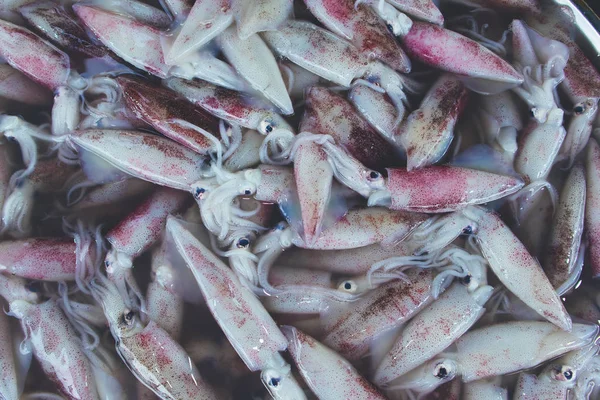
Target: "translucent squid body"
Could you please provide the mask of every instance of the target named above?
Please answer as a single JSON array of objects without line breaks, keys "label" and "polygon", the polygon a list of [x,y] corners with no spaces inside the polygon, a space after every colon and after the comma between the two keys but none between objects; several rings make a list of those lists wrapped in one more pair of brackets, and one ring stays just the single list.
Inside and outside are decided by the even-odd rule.
[{"label": "translucent squid body", "polygon": [[600,206],[600,147],[596,141],[592,139],[589,144],[587,153],[586,164],[586,171],[587,181],[585,217],[585,227],[587,234],[589,256],[589,264],[593,276],[596,277],[600,276],[600,215],[598,211]]},{"label": "translucent squid body", "polygon": [[72,239],[48,238],[31,238],[13,241],[4,241],[0,243],[0,271],[6,273],[24,278],[55,282],[75,280],[76,276],[77,256],[82,254],[76,254],[77,245]]},{"label": "translucent squid body", "polygon": [[[334,2],[319,0],[305,0],[305,3],[314,16],[330,30],[353,43],[360,52],[371,58],[378,59],[392,68],[401,72],[410,72],[411,66],[410,61],[392,34],[371,8],[353,0],[345,0]],[[405,17],[405,26],[397,28],[406,31],[410,28],[411,20]]]},{"label": "translucent squid body", "polygon": [[202,378],[184,350],[165,330],[161,328],[153,321],[145,323],[143,319],[143,315],[127,306],[115,286],[104,276],[98,274],[90,283],[90,289],[94,297],[101,305],[109,324],[110,330],[116,343],[116,349],[121,358],[139,381],[149,388],[162,399],[184,398],[207,399],[217,399],[214,391]]},{"label": "translucent squid body", "polygon": [[456,283],[446,291],[432,304],[418,314],[403,328],[402,332],[375,372],[374,379],[377,384],[386,384],[398,377],[407,373],[442,351],[468,331],[486,310],[482,307],[491,295],[493,288],[486,284],[485,266],[479,270],[474,269],[461,283]]},{"label": "translucent squid body", "polygon": [[514,95],[509,90],[495,95],[488,96],[478,95],[475,101],[480,107],[479,114],[475,117],[477,126],[482,138],[486,143],[504,154],[506,159],[512,164],[516,153],[518,149],[517,140],[517,135],[523,128],[523,124],[519,107]]},{"label": "translucent squid body", "polygon": [[443,156],[452,142],[455,124],[466,105],[468,92],[462,83],[456,78],[449,74],[444,74],[436,81],[423,100],[419,109],[412,112],[402,126],[396,140],[401,143],[407,153],[407,167],[408,171],[437,163]]},{"label": "translucent squid body", "polygon": [[[564,184],[557,209],[554,218],[547,254],[542,265],[550,281],[559,293],[563,293],[577,282],[581,273],[582,264],[578,265],[577,261],[580,251],[581,242],[583,233],[586,198],[586,183],[584,167],[576,164],[571,170]],[[560,288],[564,284],[566,288]]]},{"label": "translucent squid body", "polygon": [[290,368],[279,353],[288,347],[288,342],[271,317],[251,291],[240,282],[232,271],[198,241],[174,218],[170,218],[167,223],[167,231],[172,235],[177,249],[182,255],[196,278],[209,309],[225,334],[248,368],[252,371],[261,371],[261,380],[275,399],[304,399],[305,395],[291,374]]},{"label": "translucent squid body", "polygon": [[76,52],[88,57],[103,57],[107,55],[108,51],[105,47],[91,42],[83,26],[74,18],[68,13],[64,6],[50,2],[42,1],[32,3],[20,8],[21,15],[26,19],[28,23],[49,40],[54,42],[59,46],[67,50]]},{"label": "translucent squid body", "polygon": [[386,399],[376,388],[357,372],[351,364],[335,352],[299,330],[290,326],[282,326],[282,331],[289,343],[288,349],[300,373],[311,389],[319,398],[336,399],[342,400],[352,398],[358,398],[367,400],[381,400]]},{"label": "translucent squid body", "polygon": [[[387,168],[387,178],[378,177],[384,181],[383,188],[372,190],[368,196],[370,206],[385,206],[391,209],[418,212],[440,213],[459,210],[473,204],[481,204],[496,200],[517,192],[523,187],[524,183],[518,178],[465,168],[449,166],[432,166],[411,171]],[[361,184],[366,184],[364,178],[362,182],[357,180],[353,182],[346,180],[342,181],[353,189]],[[432,187],[436,187],[435,191],[428,190]]]},{"label": "translucent squid body", "polygon": [[519,375],[515,390],[515,399],[521,400],[537,398],[542,399],[567,399],[569,392],[576,398],[585,398],[590,395],[587,385],[590,381],[586,379],[585,373],[587,367],[594,363],[598,349],[596,345],[591,345],[568,353],[557,360],[550,363],[539,375],[535,375],[523,373]]},{"label": "translucent squid body", "polygon": [[32,304],[25,300],[15,300],[10,302],[10,314],[21,320],[21,325],[33,352],[47,376],[53,380],[61,392],[71,399],[99,399],[94,375],[91,363],[83,349],[82,343],[69,321],[59,306],[57,301],[52,299],[40,304]]},{"label": "translucent squid body", "polygon": [[[423,252],[431,252],[441,248],[450,243],[461,233],[473,234],[483,256],[487,261],[491,269],[505,286],[520,299],[540,315],[562,329],[569,331],[572,325],[571,320],[555,290],[543,271],[539,263],[496,214],[478,207],[469,207],[459,212],[442,217],[431,225],[423,224],[423,232],[429,232],[426,239],[421,239],[423,244],[419,250]],[[413,233],[413,237],[420,235],[418,227]]]},{"label": "translucent squid body", "polygon": [[[166,88],[153,85],[133,75],[120,75],[116,79],[122,90],[125,102],[130,110],[140,119],[148,123],[158,131],[173,140],[200,154],[205,155],[215,150],[215,142],[219,135],[219,120],[200,108],[195,107],[186,100]],[[181,123],[181,120],[194,125],[198,128],[207,131],[205,135],[199,133],[197,129],[192,129]]]},{"label": "translucent squid body", "polygon": [[168,215],[181,210],[190,199],[188,193],[167,188],[160,188],[152,194],[130,214],[107,233],[106,238],[112,247],[106,256],[105,265],[108,278],[115,284],[122,297],[129,301],[128,305],[132,307],[143,300],[141,292],[132,274],[133,260],[149,248],[160,239]]},{"label": "translucent squid body", "polygon": [[[395,279],[365,293],[355,301],[348,304],[342,317],[337,318],[326,329],[323,343],[337,351],[343,356],[350,360],[358,360],[367,353],[372,342],[385,333],[398,327],[419,313],[433,301],[431,287],[434,276],[430,270],[415,270],[407,271],[405,279]],[[331,312],[334,316],[337,312],[335,304],[331,304]]]},{"label": "translucent squid body", "polygon": [[545,122],[549,112],[557,106],[555,100],[555,89],[564,77],[563,70],[569,57],[568,48],[561,42],[545,38],[527,26],[523,21],[516,20],[510,25],[513,33],[513,49],[516,67],[522,71],[525,78],[523,85],[512,89],[529,105],[531,116],[541,123]]},{"label": "translucent squid body", "polygon": [[260,0],[251,2],[237,2],[236,7],[237,34],[243,41],[258,32],[277,30],[281,24],[285,22],[293,13],[293,0]]},{"label": "translucent squid body", "polygon": [[409,79],[401,76],[392,69],[377,61],[371,61],[353,45],[330,32],[308,22],[295,20],[287,20],[278,31],[263,32],[262,36],[274,52],[280,56],[284,57],[315,74],[342,86],[349,87],[356,78],[361,83],[377,82],[390,97],[397,108],[407,99],[403,91],[405,85],[408,90],[415,91]]},{"label": "translucent squid body", "polygon": [[482,94],[496,94],[505,90],[519,86],[523,83],[523,76],[505,61],[492,52],[473,40],[459,34],[436,25],[420,22],[414,22],[409,32],[401,38],[403,45],[410,57],[432,67],[453,73],[458,76],[469,89]]},{"label": "translucent squid body", "polygon": [[277,160],[280,153],[289,148],[294,131],[284,118],[267,105],[242,93],[212,85],[206,82],[198,81],[191,82],[178,78],[171,78],[165,81],[165,85],[177,92],[194,104],[201,107],[218,118],[225,120],[232,125],[236,125],[255,130],[268,137],[261,149],[260,155],[263,162],[272,159]]},{"label": "translucent squid body", "polygon": [[294,111],[292,103],[275,58],[267,46],[258,34],[254,34],[244,39],[240,38],[234,28],[229,28],[218,36],[217,41],[226,58],[236,70],[250,85],[254,89],[260,92],[271,102],[281,110],[283,114],[288,115],[293,114]]},{"label": "translucent squid body", "polygon": [[[518,321],[493,325],[468,332],[456,341],[456,353],[442,353],[439,357],[427,362],[393,381],[392,386],[397,389],[408,389],[420,392],[429,392],[441,384],[449,381],[458,376],[462,376],[462,381],[467,383],[477,380],[531,368],[553,358],[588,345],[593,341],[598,331],[598,327],[592,325],[574,324],[572,332],[566,332],[547,322],[527,321]],[[495,346],[489,346],[492,341]]]}]

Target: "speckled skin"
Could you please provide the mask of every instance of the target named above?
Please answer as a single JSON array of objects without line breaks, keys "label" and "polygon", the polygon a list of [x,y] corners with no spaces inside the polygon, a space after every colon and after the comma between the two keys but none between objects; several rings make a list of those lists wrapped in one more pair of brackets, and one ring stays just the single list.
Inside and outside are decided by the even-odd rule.
[{"label": "speckled skin", "polygon": [[66,83],[70,73],[70,62],[67,55],[49,43],[43,40],[25,28],[15,25],[5,21],[0,21],[0,55],[13,67],[26,75],[33,80],[43,85],[53,91]]},{"label": "speckled skin", "polygon": [[328,159],[327,154],[321,149],[320,145],[314,142],[308,142],[299,146],[294,158],[294,170],[295,184],[299,200],[301,210],[303,231],[301,235],[303,239],[309,246],[315,243],[321,234],[322,224],[325,217],[325,213],[331,196],[331,187],[333,179],[333,171]]},{"label": "speckled skin", "polygon": [[561,385],[546,379],[540,378],[531,374],[523,374],[525,373],[519,375],[517,383],[515,387],[514,400],[566,400],[567,398],[568,389]]},{"label": "speckled skin", "polygon": [[15,275],[23,278],[56,282],[61,281],[70,281],[75,279],[76,259],[76,245],[72,239],[38,238],[33,238],[14,241],[4,241],[0,243],[0,270],[4,273]]},{"label": "speckled skin", "polygon": [[398,110],[395,106],[384,93],[380,93],[372,89],[365,85],[354,85],[348,94],[348,98],[360,114],[376,131],[389,140],[391,140],[397,132],[398,128],[397,122],[404,119],[405,109]]},{"label": "speckled skin", "polygon": [[160,31],[156,28],[142,23],[121,14],[117,14],[94,7],[80,4],[75,4],[73,8],[76,14],[101,42],[121,58],[132,65],[161,78],[166,78],[169,68],[165,63],[160,36]]},{"label": "speckled skin", "polygon": [[450,72],[464,78],[465,85],[472,90],[479,92],[493,94],[518,86],[523,82],[523,77],[508,63],[478,43],[459,34],[435,25],[415,21],[411,29],[402,40],[407,53],[415,59],[435,68]]},{"label": "speckled skin", "polygon": [[66,165],[57,158],[49,158],[47,159],[42,159],[37,161],[36,166],[32,174],[27,177],[27,181],[33,186],[36,192],[45,193],[57,193],[64,190],[64,186],[69,178],[78,171],[78,168],[74,166]]},{"label": "speckled skin", "polygon": [[600,147],[595,139],[591,139],[588,146],[586,165],[587,188],[586,195],[585,226],[588,243],[588,248],[589,256],[587,264],[588,264],[594,277],[600,277]]},{"label": "speckled skin", "polygon": [[362,76],[366,70],[368,59],[353,45],[330,32],[308,22],[295,20],[287,20],[278,31],[263,32],[262,37],[277,55],[285,57],[291,61],[317,75],[338,84],[348,87],[356,77]]},{"label": "speckled skin", "polygon": [[192,129],[182,126],[173,120],[180,119],[186,121],[203,129],[216,138],[219,134],[219,120],[201,108],[196,107],[186,100],[168,89],[154,85],[134,75],[122,75],[116,78],[123,92],[123,96],[128,107],[137,117],[149,124],[162,134],[198,153],[205,155],[213,148],[214,142]]},{"label": "speckled skin", "polygon": [[390,248],[383,247],[379,243],[352,249],[321,251],[293,248],[283,253],[278,259],[279,264],[294,267],[299,267],[320,269],[336,273],[347,275],[361,275],[367,272],[374,263],[395,256],[412,255],[410,251],[404,252],[403,246],[397,246]]},{"label": "speckled skin", "polygon": [[279,202],[289,195],[289,191],[293,189],[295,184],[293,170],[288,167],[284,167],[261,164],[258,168],[260,172],[260,182],[257,186],[256,192],[254,198],[259,201],[272,202]]},{"label": "speckled skin", "polygon": [[387,169],[388,175],[386,188],[391,195],[391,202],[389,207],[394,210],[402,210],[416,212],[440,213],[454,211],[464,208],[470,205],[486,203],[513,194],[523,187],[523,182],[518,178],[459,167],[445,166],[432,166],[408,172],[403,169]]},{"label": "speckled skin", "polygon": [[218,398],[212,388],[205,383],[195,366],[190,360],[184,349],[164,330],[157,325],[154,321],[150,321],[144,329],[134,335],[120,338],[117,342],[117,349],[128,366],[140,381],[150,388],[163,399],[200,399],[205,400]]},{"label": "speckled skin", "polygon": [[233,13],[231,0],[198,0],[193,5],[183,25],[166,57],[169,64],[176,64],[179,60],[183,58],[210,41],[226,29],[233,21]]},{"label": "speckled skin", "polygon": [[40,304],[34,305],[18,299],[10,304],[10,310],[21,322],[22,329],[30,341],[35,356],[48,378],[54,382],[59,390],[69,399],[99,399],[96,388],[95,380],[90,362],[82,349],[81,343],[77,334],[55,300],[50,300]]},{"label": "speckled skin", "polygon": [[269,366],[274,353],[285,350],[287,346],[287,341],[271,317],[260,302],[250,290],[240,283],[234,272],[209,250],[196,239],[178,222],[173,218],[169,218],[167,222],[167,230],[172,236],[176,246],[196,278],[210,311],[225,334],[244,362],[251,371],[263,370]]},{"label": "speckled skin", "polygon": [[168,139],[146,133],[134,131],[110,130],[95,130],[91,129],[74,133],[71,137],[72,142],[78,146],[98,156],[117,168],[135,177],[160,185],[188,191],[193,183],[201,179],[200,168],[203,162],[202,156]]},{"label": "speckled skin", "polygon": [[357,372],[349,362],[332,350],[318,342],[313,338],[290,326],[283,326],[282,330],[289,342],[289,351],[300,373],[308,385],[319,399],[338,400],[356,399],[373,400],[386,399],[376,388]]},{"label": "speckled skin", "polygon": [[500,379],[490,378],[492,379],[484,379],[470,382],[464,385],[463,390],[463,400],[479,400],[483,399],[488,400],[507,400],[508,396],[507,389],[500,386]]},{"label": "speckled skin", "polygon": [[52,2],[37,2],[20,8],[21,15],[25,18],[30,25],[49,40],[54,42],[61,47],[67,50],[77,52],[88,57],[102,57],[108,54],[107,49],[100,45],[95,44],[90,41],[87,34],[81,24],[70,15],[63,7]]},{"label": "speckled skin", "polygon": [[163,0],[164,4],[175,18],[178,21],[183,19],[187,16],[191,9],[194,3],[194,0]]},{"label": "speckled skin", "polygon": [[304,248],[316,250],[334,250],[351,249],[383,242],[389,243],[399,241],[406,237],[416,226],[427,219],[426,214],[397,212],[377,207],[369,207],[371,208],[355,209],[351,210],[334,225],[323,231],[314,244],[302,243],[293,243],[297,246]]},{"label": "speckled skin", "polygon": [[466,105],[469,93],[461,82],[450,74],[443,74],[433,85],[421,103],[420,108],[412,112],[404,123],[397,139],[403,146],[407,155],[407,167],[409,171],[437,163],[446,152],[454,137],[454,128],[459,117]]},{"label": "speckled skin", "polygon": [[264,121],[269,121],[274,128],[283,128],[292,131],[292,129],[280,115],[275,113],[270,106],[261,101],[236,91],[220,87],[201,81],[191,81],[178,78],[171,78],[163,82],[166,86],[179,93],[189,101],[202,108],[213,115],[230,123],[239,125],[246,128],[253,129],[265,134],[264,129],[260,124]]},{"label": "speckled skin", "polygon": [[16,300],[24,300],[32,304],[39,302],[39,294],[28,289],[27,280],[16,276],[0,274],[0,296],[6,300],[9,303]]},{"label": "speckled skin", "polygon": [[[598,332],[598,326],[590,325],[574,324],[572,332],[566,332],[547,322],[529,321],[518,321],[494,325],[468,332],[456,341],[457,351],[457,359],[459,363],[463,381],[466,382],[527,369],[572,350],[580,348],[592,342]],[[494,346],[489,345],[494,342]]]},{"label": "speckled skin", "polygon": [[115,250],[125,254],[132,258],[135,258],[147,250],[156,242],[160,239],[162,233],[168,216],[182,210],[191,200],[189,194],[185,192],[168,188],[159,188],[124,219],[107,233],[106,238]]},{"label": "speckled skin", "polygon": [[253,34],[260,32],[277,30],[280,25],[285,22],[288,17],[293,14],[293,0],[257,0],[255,1],[240,2],[237,6],[238,8],[236,15],[237,25],[237,33],[243,41]]},{"label": "speckled skin", "polygon": [[477,223],[478,227],[475,237],[483,256],[488,262],[490,267],[498,278],[509,290],[540,315],[560,328],[569,331],[572,325],[570,317],[566,311],[562,302],[538,262],[499,217],[499,215],[479,209],[472,209],[478,216]]},{"label": "speckled skin", "polygon": [[543,265],[545,272],[553,286],[557,288],[567,280],[573,272],[575,267],[583,233],[586,195],[586,185],[584,166],[576,165],[571,170],[568,177],[563,186],[557,210],[555,212],[550,239],[546,253],[545,261]]},{"label": "speckled skin", "polygon": [[348,100],[323,87],[311,87],[306,92],[306,109],[299,130],[318,134],[331,135],[338,146],[342,147],[365,166],[369,168],[381,171],[386,167],[394,166],[398,164],[396,149],[377,133],[357,112]]},{"label": "speckled skin", "polygon": [[410,72],[411,63],[391,32],[386,28],[385,24],[373,11],[367,4],[361,4],[355,7],[355,0],[305,0],[305,4],[315,17],[327,28],[350,41],[369,59],[378,59],[387,64],[394,69],[405,73]]},{"label": "speckled skin", "polygon": [[429,0],[389,0],[387,1],[399,10],[416,18],[425,21],[438,25],[443,25],[444,21],[444,17],[433,1]]},{"label": "speckled skin", "polygon": [[0,96],[4,98],[27,104],[38,106],[45,106],[52,103],[52,97],[50,92],[42,86],[36,83],[19,71],[8,64],[2,64],[0,67]]},{"label": "speckled skin", "polygon": [[[295,291],[286,291],[273,295],[261,297],[262,303],[269,312],[299,314],[318,314],[323,307],[323,299],[310,293],[298,293]],[[269,270],[269,283],[275,287],[283,285],[288,285],[295,286],[299,285],[315,287],[332,288],[332,274],[328,272],[303,268],[278,266]],[[284,262],[279,265],[286,265]]]},{"label": "speckled skin", "polygon": [[485,310],[468,291],[466,287],[459,283],[455,283],[452,287],[447,290],[432,304],[414,317],[406,326],[394,344],[377,369],[373,377],[375,384],[384,385],[398,377],[403,375],[422,364],[442,351],[468,331],[483,314]]},{"label": "speckled skin", "polygon": [[406,273],[410,283],[402,280],[393,280],[367,292],[351,305],[352,312],[336,322],[323,339],[323,343],[335,350],[349,360],[358,360],[368,352],[370,344],[380,335],[403,324],[432,302],[431,286],[433,279],[432,270],[421,270],[415,269]]},{"label": "speckled skin", "polygon": [[582,102],[588,99],[592,99],[597,102],[600,97],[600,73],[579,47],[573,40],[570,32],[573,28],[574,24],[574,16],[572,10],[567,6],[560,6],[552,4],[548,4],[540,14],[528,14],[526,20],[529,25],[543,35],[549,38],[560,41],[568,46],[570,54],[569,59],[564,71],[565,78],[561,84],[561,86],[574,104]]},{"label": "speckled skin", "polygon": [[0,397],[7,400],[17,400],[19,397],[17,370],[13,348],[13,343],[10,325],[10,318],[4,313],[0,313],[0,382]]},{"label": "speckled skin", "polygon": [[88,191],[82,200],[72,205],[71,210],[81,210],[96,207],[100,207],[123,202],[148,194],[156,187],[149,182],[135,178],[131,178],[105,184]]},{"label": "speckled skin", "polygon": [[146,297],[146,301],[147,315],[171,336],[174,340],[179,341],[183,320],[184,302],[181,296],[177,292],[175,285],[176,275],[177,271],[171,263],[168,256],[169,244],[167,240],[163,240],[157,248],[152,253],[151,270],[151,280],[148,286]]},{"label": "speckled skin", "polygon": [[237,30],[234,27],[230,27],[219,35],[218,42],[223,53],[229,62],[244,79],[250,84],[252,88],[258,91],[266,98],[280,109],[284,115],[289,115],[294,113],[294,109],[286,87],[274,56],[267,46],[258,34],[252,35],[245,39],[238,38]]}]

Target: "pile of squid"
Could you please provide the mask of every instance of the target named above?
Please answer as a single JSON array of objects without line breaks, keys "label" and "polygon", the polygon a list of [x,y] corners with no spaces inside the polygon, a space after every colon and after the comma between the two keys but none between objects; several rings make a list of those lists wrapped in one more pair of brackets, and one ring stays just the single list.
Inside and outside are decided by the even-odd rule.
[{"label": "pile of squid", "polygon": [[600,270],[600,73],[576,42],[573,10],[544,0],[169,0],[159,3],[136,0],[46,1],[11,0],[0,2],[0,297],[0,399],[478,399],[598,399],[600,395],[599,284]]}]

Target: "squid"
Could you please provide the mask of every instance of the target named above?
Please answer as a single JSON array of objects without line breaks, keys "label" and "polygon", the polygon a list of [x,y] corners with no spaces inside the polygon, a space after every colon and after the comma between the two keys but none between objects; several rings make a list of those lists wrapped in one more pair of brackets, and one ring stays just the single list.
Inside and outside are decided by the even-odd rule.
[{"label": "squid", "polygon": [[261,380],[271,395],[276,399],[304,399],[305,395],[292,375],[289,367],[279,352],[287,349],[288,345],[286,338],[252,292],[240,282],[232,271],[198,241],[178,222],[173,217],[167,220],[167,231],[171,234],[177,249],[184,258],[195,277],[210,310],[219,325],[250,371],[261,371]]},{"label": "squid", "polygon": [[423,224],[423,229],[417,228],[413,233],[413,238],[423,238],[416,240],[422,244],[416,252],[432,252],[442,248],[451,242],[461,234],[472,234],[482,254],[497,277],[508,289],[526,304],[547,320],[553,323],[558,327],[567,331],[571,331],[572,321],[554,288],[544,273],[539,263],[498,216],[494,213],[479,207],[469,207],[462,211],[444,216],[430,224]]},{"label": "squid", "polygon": [[[592,325],[574,324],[572,332],[566,332],[547,322],[529,321],[516,321],[493,325],[470,331],[456,341],[456,352],[442,353],[439,357],[427,362],[395,380],[390,384],[396,389],[407,389],[426,393],[458,376],[462,377],[463,382],[467,383],[477,380],[531,368],[544,362],[573,350],[582,348],[590,344],[597,335],[598,327]],[[489,346],[492,340],[495,346]]]}]

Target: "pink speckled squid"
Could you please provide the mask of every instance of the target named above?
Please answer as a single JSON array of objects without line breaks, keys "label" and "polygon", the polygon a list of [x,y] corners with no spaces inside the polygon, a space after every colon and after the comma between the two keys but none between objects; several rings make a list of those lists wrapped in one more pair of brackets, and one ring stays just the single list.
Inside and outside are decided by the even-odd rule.
[{"label": "pink speckled squid", "polygon": [[[492,325],[468,332],[456,341],[456,352],[444,353],[391,382],[389,386],[395,389],[407,389],[419,392],[429,392],[460,375],[464,383],[530,368],[568,352],[588,346],[596,337],[599,327],[591,325],[574,324],[572,332],[566,332],[547,322],[529,321],[517,321]],[[495,346],[489,345],[492,340]]]},{"label": "pink speckled squid", "polygon": [[167,231],[172,235],[177,249],[183,257],[196,278],[210,311],[225,334],[244,362],[251,371],[261,371],[261,380],[272,396],[276,399],[306,399],[304,393],[292,375],[289,366],[279,353],[288,347],[288,342],[271,317],[251,291],[240,282],[231,270],[196,239],[174,217],[167,220]]},{"label": "pink speckled squid", "polygon": [[499,217],[498,215],[480,207],[473,206],[457,212],[443,216],[429,224],[423,224],[422,229],[418,228],[414,231],[412,239],[418,238],[415,244],[419,243],[418,252],[433,252],[446,246],[461,234],[472,234],[482,254],[497,277],[509,290],[540,315],[562,329],[569,331],[572,325],[571,319],[564,307],[561,300],[538,262]]},{"label": "pink speckled squid", "polygon": [[288,349],[300,373],[313,392],[320,398],[334,399],[338,400],[353,398],[369,400],[382,400],[386,398],[346,360],[335,352],[306,334],[291,326],[283,326],[281,329],[289,343]]},{"label": "pink speckled squid", "polygon": [[161,399],[185,398],[204,399],[217,399],[214,389],[203,380],[198,371],[182,347],[163,329],[155,321],[146,322],[144,314],[128,307],[115,286],[105,277],[97,272],[94,279],[90,281],[89,288],[93,296],[101,305],[116,343],[116,349],[121,358],[139,381],[149,388]]},{"label": "pink speckled squid", "polygon": [[107,276],[115,285],[129,306],[140,305],[145,309],[141,292],[132,274],[133,260],[159,240],[163,231],[168,215],[182,210],[190,199],[187,193],[168,188],[159,188],[124,219],[107,233],[106,238],[111,247],[106,256],[105,263]]}]

